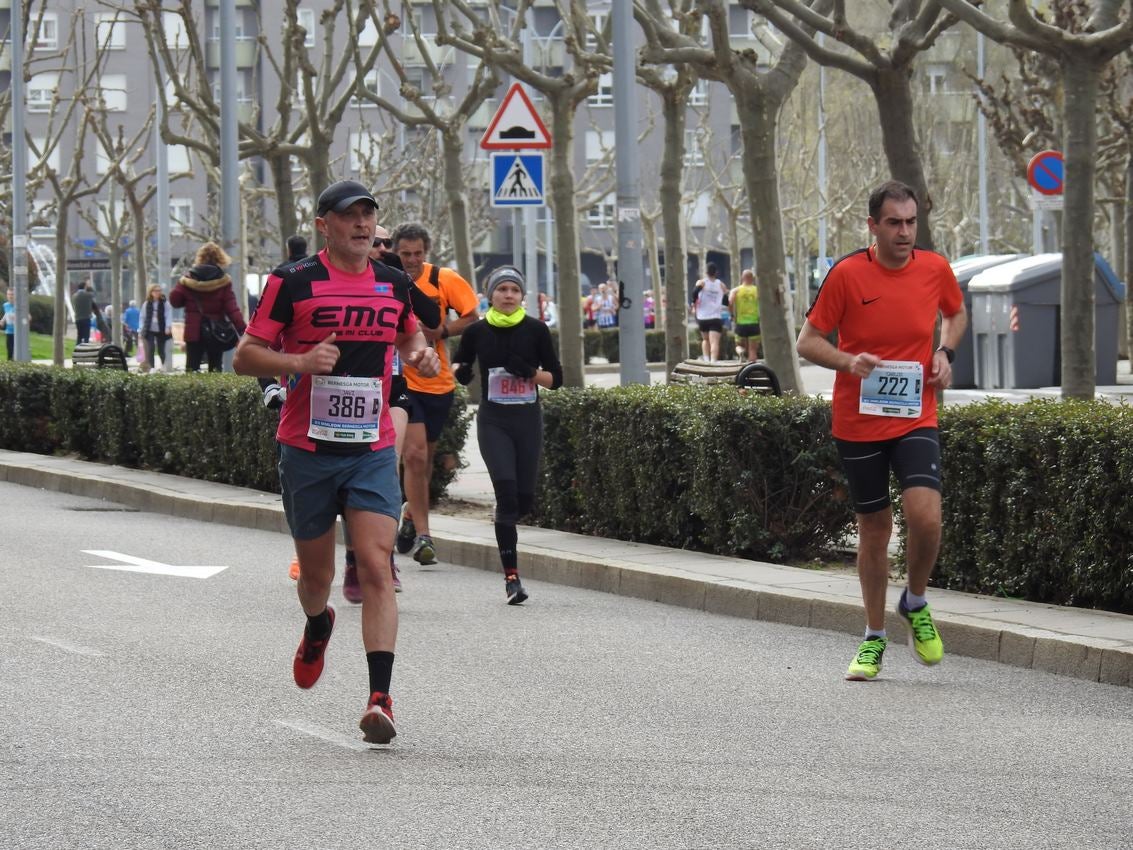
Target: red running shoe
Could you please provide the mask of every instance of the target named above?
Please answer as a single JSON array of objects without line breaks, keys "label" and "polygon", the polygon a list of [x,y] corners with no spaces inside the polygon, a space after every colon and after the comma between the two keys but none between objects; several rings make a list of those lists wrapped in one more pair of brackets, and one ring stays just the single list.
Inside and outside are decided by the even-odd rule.
[{"label": "red running shoe", "polygon": [[368,706],[359,723],[359,727],[363,732],[363,740],[368,743],[387,744],[396,736],[392,706],[392,700],[389,695],[381,692],[373,692],[369,701]]},{"label": "red running shoe", "polygon": [[[293,662],[293,674],[295,682],[300,688],[309,689],[319,680],[324,667],[325,651],[330,639],[330,634],[324,639],[320,641],[309,640],[305,628]],[[327,611],[330,618],[332,632],[334,627],[335,614],[334,609],[328,605]]]}]

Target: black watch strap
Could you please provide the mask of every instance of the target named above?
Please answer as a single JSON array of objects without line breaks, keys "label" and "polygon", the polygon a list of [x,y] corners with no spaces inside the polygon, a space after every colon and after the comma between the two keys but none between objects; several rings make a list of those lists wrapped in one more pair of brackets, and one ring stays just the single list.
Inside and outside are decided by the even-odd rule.
[{"label": "black watch strap", "polygon": [[944,352],[946,356],[949,363],[953,363],[955,358],[955,352],[953,349],[943,345],[938,347],[937,351]]}]

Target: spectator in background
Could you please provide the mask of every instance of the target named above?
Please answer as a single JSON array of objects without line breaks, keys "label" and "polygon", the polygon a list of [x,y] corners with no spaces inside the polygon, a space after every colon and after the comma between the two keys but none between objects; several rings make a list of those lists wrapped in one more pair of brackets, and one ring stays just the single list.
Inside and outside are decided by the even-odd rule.
[{"label": "spectator in background", "polygon": [[728,294],[727,286],[717,277],[717,265],[710,261],[706,266],[706,276],[696,282],[693,302],[694,312],[702,338],[702,359],[712,362],[720,360],[720,342],[724,326],[723,321],[724,303]]},{"label": "spectator in background", "polygon": [[86,280],[79,285],[72,298],[76,327],[76,342],[80,344],[90,342],[90,335],[92,314],[96,306],[90,281]]},{"label": "spectator in background", "polygon": [[591,286],[590,293],[583,300],[582,304],[583,324],[583,328],[587,329],[595,327],[597,323],[598,290]]},{"label": "spectator in background", "polygon": [[10,362],[14,357],[14,340],[16,321],[14,301],[15,301],[15,290],[10,287],[7,291],[7,297],[2,306],[3,312],[0,316],[0,324],[2,324],[5,335],[7,358]]},{"label": "spectator in background", "polygon": [[187,372],[197,372],[206,356],[209,372],[222,372],[223,355],[226,349],[213,340],[202,338],[202,318],[207,317],[210,322],[220,325],[228,318],[239,334],[243,334],[246,324],[235,297],[231,276],[224,270],[232,260],[220,246],[212,242],[206,242],[197,251],[193,267],[180,280],[170,295],[171,306],[185,308],[184,340],[186,344]]},{"label": "spectator in background", "polygon": [[172,311],[161,285],[153,283],[148,289],[146,301],[140,311],[139,331],[144,353],[144,359],[141,367],[143,372],[148,372],[155,367],[155,355],[160,356],[164,371],[171,371]]},{"label": "spectator in background", "polygon": [[127,357],[133,353],[138,340],[140,313],[136,301],[131,299],[123,312],[122,321],[123,328],[124,350]]},{"label": "spectator in background", "polygon": [[616,327],[618,323],[617,284],[610,281],[599,285],[599,293],[597,301],[596,313],[597,325],[600,329]]},{"label": "spectator in background", "polygon": [[644,291],[643,305],[644,323],[646,329],[654,329],[656,325],[656,306],[652,290],[648,289]]},{"label": "spectator in background", "polygon": [[550,328],[556,328],[558,323],[558,315],[557,306],[553,300],[545,293],[539,293],[538,296],[540,319]]},{"label": "spectator in background", "polygon": [[307,256],[307,241],[303,236],[296,234],[288,237],[286,241],[287,255],[287,261],[288,263],[303,259]]}]

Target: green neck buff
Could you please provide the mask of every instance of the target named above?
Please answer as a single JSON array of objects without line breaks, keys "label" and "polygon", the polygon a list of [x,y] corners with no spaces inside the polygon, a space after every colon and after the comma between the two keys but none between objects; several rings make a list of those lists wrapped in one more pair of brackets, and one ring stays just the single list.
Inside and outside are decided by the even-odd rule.
[{"label": "green neck buff", "polygon": [[508,328],[513,327],[521,322],[525,318],[526,313],[523,307],[520,307],[510,315],[502,313],[494,307],[490,307],[485,315],[486,321],[492,326],[500,328]]}]

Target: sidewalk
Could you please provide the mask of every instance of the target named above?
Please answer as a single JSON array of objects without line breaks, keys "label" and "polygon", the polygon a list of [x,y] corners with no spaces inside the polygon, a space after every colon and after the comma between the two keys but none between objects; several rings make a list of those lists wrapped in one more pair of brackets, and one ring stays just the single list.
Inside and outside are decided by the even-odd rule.
[{"label": "sidewalk", "polygon": [[[536,580],[640,598],[721,614],[860,635],[863,623],[857,578],[837,573],[796,568],[526,527],[520,530],[520,568],[524,575]],[[1133,616],[986,597],[933,589],[931,604],[950,653],[1133,688]],[[253,490],[65,458],[0,451],[0,481],[114,501],[148,511],[286,533],[280,497]],[[494,572],[499,570],[493,526],[490,521],[434,515],[430,525],[442,559]],[[477,462],[462,473],[451,496],[490,504],[490,487],[472,439],[467,459]],[[904,627],[891,612],[886,626],[897,636],[904,636]],[[892,613],[900,588],[890,587],[889,609]]]}]

